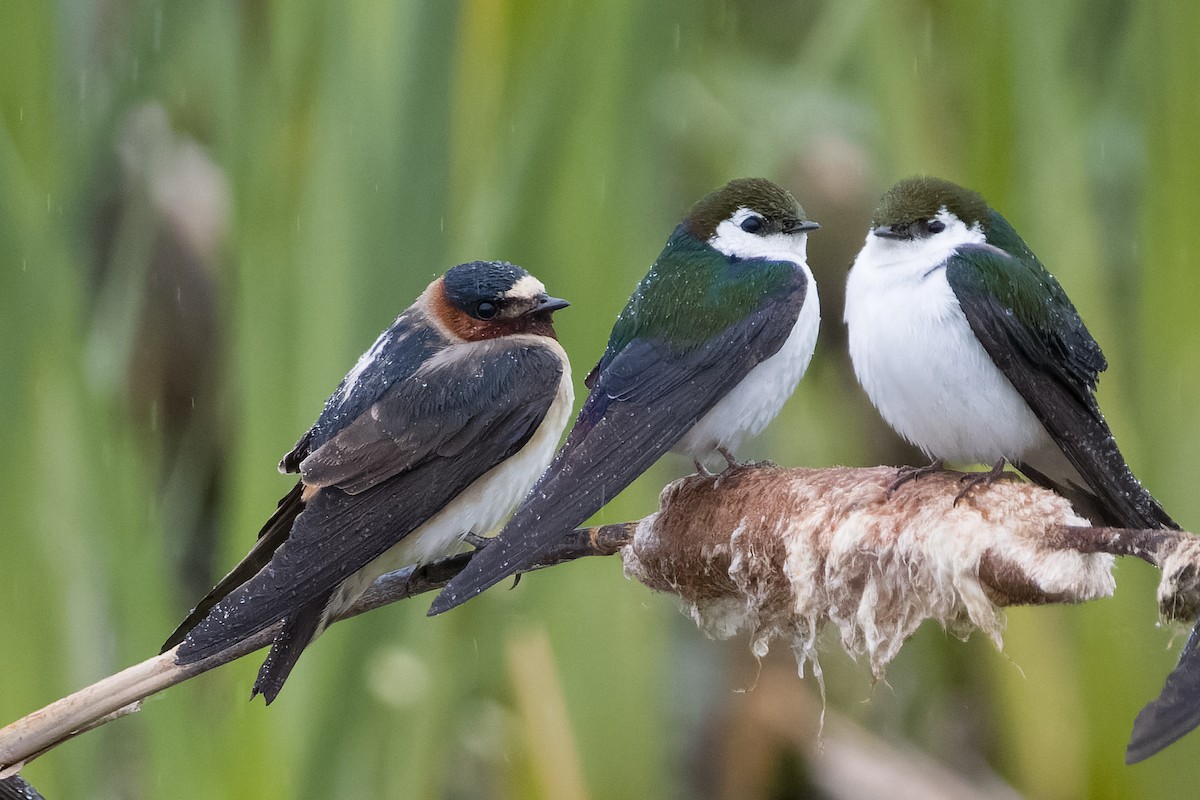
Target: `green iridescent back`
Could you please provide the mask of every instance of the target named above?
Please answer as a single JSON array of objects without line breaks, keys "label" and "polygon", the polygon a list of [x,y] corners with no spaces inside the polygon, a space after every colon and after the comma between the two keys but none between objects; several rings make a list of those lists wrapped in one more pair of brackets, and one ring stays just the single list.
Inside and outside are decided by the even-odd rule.
[{"label": "green iridescent back", "polygon": [[687,351],[747,317],[767,299],[784,295],[794,287],[795,265],[789,262],[757,260],[733,260],[691,235],[683,224],[676,228],[656,262],[639,284],[614,326],[605,356],[605,360],[636,338],[657,338],[668,342],[681,351]]}]

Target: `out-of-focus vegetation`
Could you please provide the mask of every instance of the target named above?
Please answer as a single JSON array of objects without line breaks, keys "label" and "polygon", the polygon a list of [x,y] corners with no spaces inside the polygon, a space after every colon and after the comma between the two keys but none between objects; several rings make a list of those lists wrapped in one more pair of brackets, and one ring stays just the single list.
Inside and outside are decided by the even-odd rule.
[{"label": "out-of-focus vegetation", "polygon": [[[602,350],[611,321],[689,203],[733,176],[765,175],[789,187],[824,228],[810,240],[826,318],[813,367],[779,421],[744,454],[798,466],[917,461],[878,421],[851,378],[841,322],[841,286],[878,194],[900,176],[927,171],[977,188],[1005,213],[1066,287],[1111,361],[1100,399],[1134,469],[1185,527],[1200,528],[1195,459],[1200,455],[1200,279],[1193,233],[1200,211],[1200,5],[1096,0],[991,2],[498,0],[321,3],[8,0],[0,6],[0,577],[0,721],[5,722],[153,652],[206,586],[242,555],[288,482],[272,469],[355,358],[432,277],[461,260],[502,257],[524,265],[574,304],[557,324],[580,381]],[[24,774],[49,797],[788,797],[825,778],[831,762],[809,759],[819,706],[783,651],[757,664],[743,642],[706,642],[666,599],[624,580],[615,558],[557,568],[430,621],[420,599],[336,627],[313,646],[272,708],[246,702],[256,663],[249,660],[170,691],[138,714],[74,741],[30,766]],[[931,628],[914,637],[880,686],[832,647],[824,663],[831,710],[901,748],[917,748],[983,791],[1053,798],[1191,796],[1197,781],[1198,733],[1134,769],[1121,764],[1131,720],[1172,666],[1179,632],[1156,627],[1152,569],[1122,563],[1117,598],[1084,607],[1012,610],[1003,655],[979,638],[964,645]],[[652,511],[658,488],[690,466],[671,456],[601,512],[606,522]],[[857,753],[836,722],[826,748]]]}]

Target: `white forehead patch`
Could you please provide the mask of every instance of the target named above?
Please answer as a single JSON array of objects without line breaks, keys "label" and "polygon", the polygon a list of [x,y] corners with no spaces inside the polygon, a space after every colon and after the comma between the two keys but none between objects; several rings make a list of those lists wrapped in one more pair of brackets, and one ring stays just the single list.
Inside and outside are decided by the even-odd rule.
[{"label": "white forehead patch", "polygon": [[729,218],[719,223],[708,244],[728,256],[744,259],[758,258],[772,260],[782,260],[802,263],[806,262],[807,233],[777,233],[766,236],[742,230],[741,225],[748,217],[762,215],[747,207],[739,207]]},{"label": "white forehead patch", "polygon": [[533,299],[545,293],[545,288],[543,283],[532,275],[528,274],[519,279],[509,290],[501,295],[506,299],[529,300]]}]

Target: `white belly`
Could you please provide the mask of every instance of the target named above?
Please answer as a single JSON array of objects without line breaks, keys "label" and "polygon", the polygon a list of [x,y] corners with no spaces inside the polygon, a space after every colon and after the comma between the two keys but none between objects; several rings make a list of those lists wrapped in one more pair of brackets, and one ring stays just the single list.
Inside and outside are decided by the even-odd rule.
[{"label": "white belly", "polygon": [[793,392],[808,366],[814,351],[820,320],[819,300],[815,284],[809,272],[807,293],[796,323],[779,351],[753,368],[742,381],[723,397],[676,445],[672,450],[703,461],[721,447],[735,453],[747,436],[757,435],[775,418]]},{"label": "white belly", "polygon": [[961,463],[993,463],[1001,458],[1018,461],[1026,453],[1052,444],[1042,425],[976,339],[947,281],[944,267],[906,280],[890,280],[884,273],[888,266],[861,265],[861,257],[848,278],[845,317],[849,330],[849,346],[856,377],[881,415],[899,434],[931,457]]}]

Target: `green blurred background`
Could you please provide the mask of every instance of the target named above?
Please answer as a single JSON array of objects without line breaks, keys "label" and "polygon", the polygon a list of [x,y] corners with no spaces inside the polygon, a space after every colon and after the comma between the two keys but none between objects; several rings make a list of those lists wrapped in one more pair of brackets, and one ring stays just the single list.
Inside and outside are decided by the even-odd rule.
[{"label": "green blurred background", "polygon": [[[289,482],[273,469],[358,355],[434,276],[463,259],[502,258],[524,265],[574,304],[557,322],[579,382],[600,354],[614,317],[690,202],[734,176],[763,175],[788,186],[824,228],[809,243],[826,317],[812,368],[777,423],[743,454],[793,465],[920,463],[876,418],[849,373],[840,301],[844,277],[879,193],[905,174],[934,173],[982,190],[1060,278],[1111,361],[1100,398],[1133,468],[1185,527],[1200,527],[1194,464],[1200,441],[1193,405],[1200,383],[1200,280],[1192,234],[1200,213],[1200,5],[1170,2],[881,2],[484,0],[334,3],[5,0],[0,6],[0,611],[0,723],[152,654],[188,608],[243,552]],[[1003,654],[979,636],[964,645],[930,625],[909,643],[880,685],[830,644],[823,663],[829,698],[823,757],[815,757],[820,698],[782,645],[759,665],[743,641],[709,642],[664,598],[624,579],[615,558],[559,567],[431,621],[420,598],[335,627],[310,649],[272,708],[245,702],[258,659],[249,659],[169,691],[135,715],[80,738],[32,764],[24,774],[51,798],[871,797],[856,781],[876,780],[884,797],[1191,797],[1200,778],[1200,733],[1133,769],[1121,763],[1131,721],[1171,668],[1181,635],[1156,625],[1153,569],[1122,562],[1116,598],[1082,607],[1011,610]],[[636,518],[654,509],[657,490],[690,466],[670,456],[600,513],[603,522]]]}]

